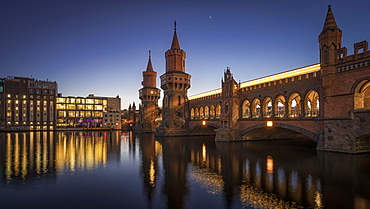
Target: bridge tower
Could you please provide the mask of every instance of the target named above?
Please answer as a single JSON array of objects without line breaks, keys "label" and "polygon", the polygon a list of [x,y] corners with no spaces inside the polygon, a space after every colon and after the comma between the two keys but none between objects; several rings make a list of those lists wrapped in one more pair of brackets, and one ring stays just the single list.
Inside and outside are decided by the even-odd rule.
[{"label": "bridge tower", "polygon": [[240,97],[239,99],[238,92],[240,87],[238,83],[234,79],[232,74],[229,68],[224,72],[224,77],[222,83],[221,116],[220,115],[221,128],[217,129],[215,141],[241,141],[240,131],[238,126]]},{"label": "bridge tower", "polygon": [[166,63],[166,72],[160,76],[161,82],[161,87],[164,92],[164,96],[162,108],[162,121],[161,126],[157,128],[156,133],[157,136],[174,136],[187,135],[188,131],[186,118],[190,118],[188,116],[189,112],[187,103],[188,101],[188,90],[190,87],[190,80],[191,76],[185,72],[185,65],[186,53],[180,47],[179,41],[177,35],[176,20],[174,26],[174,33],[172,43],[170,49],[166,51],[165,55]]},{"label": "bridge tower", "polygon": [[[338,27],[336,22],[330,5],[329,5],[326,17],[323,28],[318,38],[319,39],[320,55],[320,62],[322,83],[323,91],[325,95],[321,95],[320,99],[320,103],[323,104],[323,107],[329,107],[328,101],[324,101],[324,98],[328,95],[332,95],[334,90],[333,86],[333,82],[335,82],[336,63],[337,57],[337,50],[341,48],[342,31]],[[322,108],[320,112],[321,117],[330,117],[329,112]]]},{"label": "bridge tower", "polygon": [[150,51],[149,52],[149,57],[147,66],[146,71],[143,71],[143,76],[142,87],[139,91],[139,97],[141,101],[140,116],[140,124],[135,129],[141,132],[155,132],[155,128],[157,127],[155,119],[157,118],[159,114],[158,101],[160,97],[160,89],[156,88],[156,83],[157,73],[153,69]]}]

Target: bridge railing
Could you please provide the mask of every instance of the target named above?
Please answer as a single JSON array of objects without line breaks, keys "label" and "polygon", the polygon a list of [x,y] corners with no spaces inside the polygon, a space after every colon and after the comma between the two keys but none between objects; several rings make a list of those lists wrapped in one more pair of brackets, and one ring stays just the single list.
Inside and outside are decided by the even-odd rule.
[{"label": "bridge railing", "polygon": [[306,110],[305,113],[305,117],[318,117],[319,115],[319,110]]},{"label": "bridge railing", "polygon": [[288,112],[288,116],[292,118],[299,117],[300,115],[300,111],[298,110],[291,110]]},{"label": "bridge railing", "polygon": [[268,112],[264,112],[262,115],[262,116],[267,118],[272,117],[272,112],[270,111]]},{"label": "bridge railing", "polygon": [[280,117],[280,118],[284,117],[285,113],[285,111],[275,111],[275,117]]},{"label": "bridge railing", "polygon": [[261,114],[258,110],[257,112],[252,112],[251,116],[252,114],[252,118],[258,118],[262,115]]}]

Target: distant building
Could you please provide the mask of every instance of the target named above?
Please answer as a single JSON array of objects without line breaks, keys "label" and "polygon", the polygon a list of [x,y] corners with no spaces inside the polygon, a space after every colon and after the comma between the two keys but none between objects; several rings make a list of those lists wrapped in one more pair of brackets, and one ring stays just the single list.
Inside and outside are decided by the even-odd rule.
[{"label": "distant building", "polygon": [[41,81],[33,78],[9,76],[5,78],[0,78],[0,130],[54,130],[56,118],[55,117],[56,97],[56,93],[58,90],[57,82],[53,81]]},{"label": "distant building", "polygon": [[[57,98],[57,128],[109,128],[120,129],[121,125],[120,114],[120,99],[118,96],[115,98],[101,97],[97,97],[91,94],[86,97],[71,97],[73,96],[63,97],[60,93]],[[115,121],[119,118],[118,122]],[[112,122],[110,121],[112,118]]]},{"label": "distant building", "polygon": [[103,127],[106,128],[116,129],[120,129],[122,128],[121,115],[121,109],[120,105],[121,101],[119,97],[118,96],[115,98],[107,98],[107,111],[104,113],[103,118]]}]

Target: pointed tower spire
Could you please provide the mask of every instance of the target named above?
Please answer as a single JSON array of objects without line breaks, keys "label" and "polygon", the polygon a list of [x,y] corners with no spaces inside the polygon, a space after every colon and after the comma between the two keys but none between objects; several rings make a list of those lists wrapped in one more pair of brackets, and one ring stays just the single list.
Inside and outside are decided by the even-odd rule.
[{"label": "pointed tower spire", "polygon": [[153,72],[153,69],[151,61],[151,52],[149,49],[149,57],[147,67],[146,72]]},{"label": "pointed tower spire", "polygon": [[176,21],[174,23],[174,33],[172,42],[171,46],[171,50],[178,49],[176,50],[180,50],[180,46],[177,35],[176,30],[177,30]]},{"label": "pointed tower spire", "polygon": [[335,20],[333,13],[331,9],[331,5],[328,5],[328,9],[325,21],[323,28],[323,31],[327,31],[326,30],[338,28],[338,27]]}]

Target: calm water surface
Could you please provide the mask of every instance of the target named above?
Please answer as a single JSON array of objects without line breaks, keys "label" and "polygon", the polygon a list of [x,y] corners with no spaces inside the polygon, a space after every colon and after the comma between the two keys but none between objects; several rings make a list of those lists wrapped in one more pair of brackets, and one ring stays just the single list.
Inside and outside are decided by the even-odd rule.
[{"label": "calm water surface", "polygon": [[0,208],[330,208],[361,209],[370,208],[370,154],[357,155],[317,152],[314,148],[289,141],[240,142],[232,143],[215,143],[213,137],[156,138],[152,135],[136,135],[118,131],[116,132],[58,132],[0,133],[0,171],[2,175],[0,187]]}]

